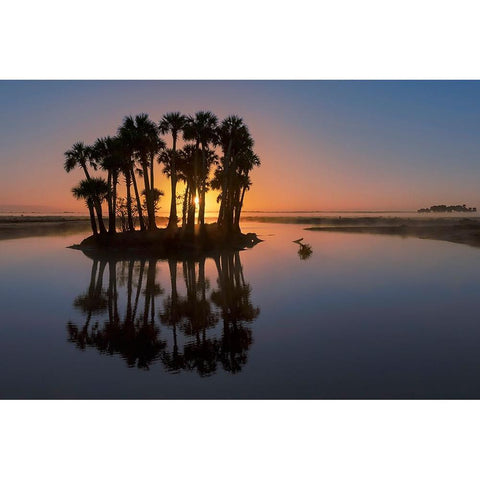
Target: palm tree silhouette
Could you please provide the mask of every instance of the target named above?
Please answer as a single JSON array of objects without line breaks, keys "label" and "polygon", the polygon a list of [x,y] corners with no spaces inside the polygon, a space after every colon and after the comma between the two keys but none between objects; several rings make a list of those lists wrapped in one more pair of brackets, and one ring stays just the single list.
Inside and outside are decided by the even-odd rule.
[{"label": "palm tree silhouette", "polygon": [[[108,194],[109,192],[107,183],[101,178],[91,178],[81,181],[76,187],[72,188],[72,193],[76,199],[84,199],[89,210],[91,226],[94,235],[106,233],[106,230],[103,221],[101,204]],[[97,232],[97,227],[95,221],[94,208],[96,207],[99,232]]]},{"label": "palm tree silhouette", "polygon": [[[116,233],[117,213],[121,216],[122,232],[135,230],[134,216],[136,209],[140,230],[156,230],[156,210],[161,192],[155,184],[155,166],[157,162],[163,164],[163,173],[169,177],[171,186],[170,211],[167,227],[174,234],[165,236],[169,241],[177,239],[190,241],[194,235],[199,245],[207,244],[213,237],[208,236],[209,231],[215,232],[214,237],[223,241],[240,233],[240,221],[246,193],[252,186],[250,174],[253,168],[260,165],[260,160],[253,150],[254,142],[247,126],[241,117],[232,115],[219,122],[215,114],[203,109],[190,116],[175,111],[165,114],[157,126],[145,112],[135,116],[126,116],[117,131],[117,136],[98,138],[93,146],[87,146],[82,142],[78,142],[65,152],[65,169],[67,173],[77,166],[83,170],[86,180],[91,180],[89,169],[102,168],[106,173],[109,234]],[[205,196],[210,188],[220,191],[216,202],[220,204],[216,226],[205,228]],[[178,222],[177,205],[177,189],[179,180],[185,183],[182,213],[182,230],[178,237],[176,231]],[[93,207],[98,218],[98,226],[92,226],[92,231],[104,232],[101,216],[100,198],[94,195],[88,203],[89,213]],[[122,175],[125,179],[126,203],[121,198],[117,205],[117,186]],[[166,144],[160,136],[168,133],[172,134],[172,149],[167,149]],[[143,203],[136,176],[143,178]],[[185,142],[180,150],[177,144],[180,133]],[[195,230],[197,204],[199,230]],[[221,150],[222,154],[220,158],[216,154]],[[213,176],[210,170],[215,165]]]},{"label": "palm tree silhouette", "polygon": [[71,149],[67,150],[64,154],[65,158],[64,169],[69,172],[78,166],[81,167],[84,172],[86,179],[89,180],[90,179],[90,175],[88,171],[87,164],[88,164],[95,170],[98,168],[91,154],[92,152],[91,147],[87,146],[82,142],[78,142],[73,145]]},{"label": "palm tree silhouette", "polygon": [[171,201],[169,219],[167,227],[169,229],[176,228],[178,221],[176,204],[177,168],[176,162],[177,158],[177,142],[178,136],[185,126],[187,121],[187,117],[179,112],[170,112],[163,116],[159,124],[159,129],[161,134],[166,134],[170,132],[172,136],[172,148],[169,152],[168,156],[164,157],[163,162],[168,165],[168,170],[171,182]]},{"label": "palm tree silhouette", "polygon": [[[152,171],[149,172],[149,168],[153,162],[153,158],[159,151],[162,145],[158,137],[158,129],[154,122],[150,120],[147,114],[143,113],[134,117],[130,116],[125,117],[122,125],[119,129],[119,134],[125,138],[128,138],[134,152],[134,155],[140,164],[144,183],[144,187],[146,194],[146,203],[148,219],[148,230],[156,230],[154,206],[152,194],[153,185],[150,185]],[[138,206],[140,211],[140,204]]]},{"label": "palm tree silhouette", "polygon": [[188,122],[184,129],[184,140],[195,140],[195,145],[200,148],[201,154],[201,164],[199,170],[199,180],[198,184],[199,206],[198,223],[204,226],[205,210],[205,196],[210,165],[207,160],[207,153],[210,144],[215,144],[217,137],[216,129],[218,122],[216,115],[209,111],[199,111],[193,116],[188,116]]},{"label": "palm tree silhouette", "polygon": [[108,194],[107,198],[108,202],[109,222],[109,233],[115,233],[116,229],[116,211],[118,178],[122,169],[124,163],[123,146],[120,138],[116,137],[104,137],[96,140],[92,150],[92,154],[96,160],[96,163],[104,170],[108,172],[107,176]]},{"label": "palm tree silhouette", "polygon": [[200,152],[196,145],[190,144],[186,144],[181,151],[178,152],[177,165],[178,174],[179,178],[183,179],[186,185],[184,199],[183,216],[187,218],[181,221],[185,228],[185,231],[190,234],[194,232],[195,214],[196,207],[195,202],[195,198],[197,190],[200,156]]},{"label": "palm tree silhouette", "polygon": [[[252,148],[254,143],[247,126],[240,117],[233,115],[223,120],[217,131],[218,137],[217,144],[221,147],[223,154],[220,160],[220,165],[217,171],[218,180],[215,185],[221,187],[220,200],[221,200],[218,219],[218,224],[231,232],[235,227],[234,218],[235,209],[238,209],[240,198],[239,189],[248,187],[248,181],[238,182],[239,177],[245,177],[245,169],[249,164],[252,168],[260,163],[258,157],[253,153]],[[245,158],[250,158],[250,163],[245,162]]]}]

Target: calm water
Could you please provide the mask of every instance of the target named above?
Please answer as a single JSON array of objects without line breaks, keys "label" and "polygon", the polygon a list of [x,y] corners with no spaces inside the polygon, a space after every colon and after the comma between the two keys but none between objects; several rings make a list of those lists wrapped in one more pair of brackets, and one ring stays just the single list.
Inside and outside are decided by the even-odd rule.
[{"label": "calm water", "polygon": [[[81,252],[64,248],[86,235],[28,238],[0,241],[0,298],[2,309],[0,324],[0,398],[480,398],[480,321],[478,287],[480,280],[480,249],[437,241],[374,235],[303,231],[299,225],[248,224],[243,231],[257,231],[266,241],[247,251],[213,258],[179,261],[149,258],[112,261],[88,258]],[[291,241],[300,237],[311,246],[312,254]]]}]

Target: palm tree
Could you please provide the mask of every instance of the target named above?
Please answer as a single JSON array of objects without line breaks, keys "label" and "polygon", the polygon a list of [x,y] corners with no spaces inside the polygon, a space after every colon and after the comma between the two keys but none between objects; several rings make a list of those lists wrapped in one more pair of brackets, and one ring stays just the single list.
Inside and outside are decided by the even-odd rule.
[{"label": "palm tree", "polygon": [[218,138],[217,143],[222,148],[223,154],[221,161],[219,176],[221,175],[222,179],[220,199],[221,199],[218,220],[218,224],[230,232],[234,227],[234,213],[236,204],[238,201],[238,177],[240,174],[239,167],[242,156],[251,151],[253,144],[253,140],[249,132],[248,128],[240,117],[234,116],[230,116],[223,120],[217,131]]},{"label": "palm tree", "polygon": [[193,233],[195,220],[195,211],[196,207],[195,202],[195,198],[197,190],[199,165],[199,151],[196,145],[190,144],[186,144],[181,151],[178,152],[177,165],[178,177],[184,180],[186,186],[184,198],[184,213],[186,217],[185,227],[187,232]]},{"label": "palm tree", "polygon": [[131,190],[132,184],[133,186],[137,212],[141,231],[146,229],[142,213],[141,200],[135,176],[135,150],[134,139],[131,132],[128,128],[124,129],[120,126],[117,137],[120,139],[122,147],[124,159],[122,167],[123,174],[125,178],[126,188],[126,202],[128,222],[130,230],[134,230],[133,221]]},{"label": "palm tree", "polygon": [[[176,162],[177,156],[177,144],[178,134],[182,131],[185,126],[187,121],[187,117],[179,112],[170,112],[163,116],[159,124],[159,129],[162,135],[170,132],[172,136],[172,148],[168,156],[168,167],[170,175],[171,185],[171,200],[169,220],[167,228],[176,228],[178,221],[176,203],[176,187],[178,179]],[[165,163],[164,160],[161,161]]]},{"label": "palm tree", "polygon": [[201,151],[201,165],[199,171],[199,181],[197,186],[199,199],[199,208],[198,223],[204,226],[205,212],[205,197],[210,166],[208,163],[208,149],[210,144],[214,144],[217,138],[216,131],[218,120],[216,116],[211,111],[199,111],[193,117],[189,115],[187,124],[184,128],[184,136],[185,140],[194,140]]},{"label": "palm tree", "polygon": [[116,227],[116,206],[118,178],[124,163],[122,140],[118,137],[106,137],[97,139],[92,150],[94,156],[101,168],[108,172],[107,181],[109,192],[107,199],[108,200],[109,222],[109,233],[115,233]]},{"label": "palm tree", "polygon": [[85,145],[84,142],[78,142],[73,145],[71,149],[67,150],[64,154],[65,158],[64,169],[69,172],[79,165],[83,169],[86,179],[89,180],[90,179],[90,175],[87,168],[88,163],[94,170],[98,169],[94,159],[91,155],[92,151],[91,147]]},{"label": "palm tree", "polygon": [[[155,220],[155,214],[153,206],[153,199],[151,195],[151,189],[154,186],[150,186],[151,174],[149,171],[149,165],[153,160],[153,155],[157,153],[159,146],[158,131],[156,126],[148,117],[147,113],[142,113],[134,117],[130,116],[124,118],[123,122],[118,131],[119,135],[127,139],[132,149],[135,158],[139,161],[145,186],[148,221],[148,228],[152,230],[156,229]],[[141,206],[139,200],[137,204],[139,212],[141,212]],[[141,198],[137,195],[138,188],[136,192],[137,199]],[[136,188],[135,182],[133,187]]]},{"label": "palm tree", "polygon": [[72,189],[72,192],[75,198],[85,200],[89,211],[92,230],[94,235],[98,234],[95,221],[94,206],[98,203],[97,216],[99,229],[100,233],[107,233],[103,221],[101,208],[101,204],[109,192],[107,183],[102,178],[89,178],[81,181],[77,186]]},{"label": "palm tree", "polygon": [[261,164],[259,157],[250,149],[246,149],[237,155],[237,170],[238,168],[237,177],[235,198],[234,211],[234,228],[239,231],[240,229],[239,225],[241,212],[243,205],[246,191],[250,189],[252,182],[249,173],[253,168]]},{"label": "palm tree", "polygon": [[[88,164],[95,170],[98,168],[94,157],[92,147],[86,145],[82,142],[76,142],[72,147],[64,153],[65,158],[64,169],[68,172],[72,171],[77,166],[81,167],[87,180],[92,180],[88,170],[87,165]],[[101,206],[95,197],[93,200],[93,206],[101,219]],[[103,233],[102,229],[103,225],[103,220],[99,220],[99,225],[101,233]]]},{"label": "palm tree", "polygon": [[115,138],[119,156],[120,168],[125,180],[126,192],[126,201],[125,205],[127,216],[127,220],[128,230],[133,231],[134,229],[132,206],[132,196],[131,192],[133,168],[134,163],[131,146],[129,144],[128,139],[118,134]]},{"label": "palm tree", "polygon": [[[158,130],[156,126],[149,118],[147,114],[143,113],[134,117],[130,116],[125,117],[122,125],[119,129],[119,134],[128,140],[131,146],[135,156],[139,162],[142,170],[146,196],[146,202],[148,217],[148,228],[151,230],[156,229],[155,219],[154,204],[152,194],[153,185],[150,185],[151,171],[149,176],[149,166],[153,161],[153,156],[159,152],[160,144],[158,137]],[[140,211],[141,207],[138,205]]]}]

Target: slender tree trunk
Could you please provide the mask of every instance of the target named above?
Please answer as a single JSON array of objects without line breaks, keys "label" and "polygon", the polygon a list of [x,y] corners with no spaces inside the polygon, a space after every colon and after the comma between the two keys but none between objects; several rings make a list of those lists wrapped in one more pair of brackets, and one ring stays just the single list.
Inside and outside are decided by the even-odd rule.
[{"label": "slender tree trunk", "polygon": [[176,143],[177,139],[176,137],[176,133],[172,133],[173,140],[172,157],[170,161],[170,165],[171,173],[170,171],[171,187],[171,201],[169,219],[168,223],[167,228],[177,228],[178,219],[177,216],[176,193],[177,180],[176,161]]},{"label": "slender tree trunk", "polygon": [[206,164],[206,158],[205,149],[202,143],[201,155],[202,157],[201,174],[201,178],[199,187],[199,206],[198,221],[199,225],[203,226],[205,222],[205,196],[207,171]]},{"label": "slender tree trunk", "polygon": [[109,229],[109,233],[113,234],[116,230],[116,193],[117,187],[116,185],[117,181],[118,173],[114,172],[109,172]]},{"label": "slender tree trunk", "polygon": [[187,209],[187,230],[189,233],[193,233],[195,224],[195,198],[196,190],[192,184],[189,188],[188,204]]},{"label": "slender tree trunk", "polygon": [[107,182],[108,186],[108,194],[107,198],[108,212],[108,229],[109,233],[114,233],[115,227],[114,213],[113,202],[113,184],[112,180],[113,176],[111,170],[108,170]]},{"label": "slender tree trunk", "polygon": [[227,150],[224,156],[224,176],[222,188],[222,199],[219,211],[219,215],[217,223],[220,225],[223,225],[224,221],[225,206],[227,198],[227,195],[229,180],[228,176],[230,167],[229,165],[230,161],[232,141],[230,140],[228,145]]},{"label": "slender tree trunk", "polygon": [[245,185],[242,189],[242,191],[240,199],[236,213],[235,224],[236,227],[239,231],[240,229],[239,225],[240,221],[241,211],[243,207],[244,198],[247,188]]},{"label": "slender tree trunk", "polygon": [[130,170],[127,169],[125,173],[126,189],[126,201],[127,215],[128,229],[131,231],[135,230],[134,229],[133,218],[132,213],[132,209],[131,186],[131,175]]},{"label": "slender tree trunk", "polygon": [[[95,211],[97,212],[98,219],[99,233],[106,233],[106,230],[103,221],[101,208],[101,204],[99,200],[95,198],[96,199],[93,199]],[[90,182],[91,178],[85,164],[81,164],[83,170],[86,178]]]},{"label": "slender tree trunk", "polygon": [[142,162],[142,166],[144,181],[146,202],[148,219],[148,230],[156,230],[155,214],[152,196],[152,193],[149,180],[148,170],[148,166],[146,161]]},{"label": "slender tree trunk", "polygon": [[140,228],[143,232],[146,229],[145,224],[143,217],[141,203],[136,180],[135,175],[135,174],[132,167],[131,171],[131,175],[132,181],[134,187],[134,191],[136,199],[137,208],[140,226]]},{"label": "slender tree trunk", "polygon": [[98,223],[100,234],[104,234],[107,233],[103,220],[102,209],[101,202],[97,199],[95,203],[95,208],[97,215]]},{"label": "slender tree trunk", "polygon": [[155,186],[154,181],[154,155],[151,156],[150,175],[150,181],[151,191],[153,192]]},{"label": "slender tree trunk", "polygon": [[186,224],[187,214],[187,209],[189,193],[189,188],[188,184],[186,184],[185,189],[183,201],[182,216],[182,228],[185,228]]},{"label": "slender tree trunk", "polygon": [[83,170],[86,178],[89,182],[91,179],[91,178],[85,164],[81,164]]},{"label": "slender tree trunk", "polygon": [[113,210],[113,220],[114,218],[113,227],[113,231],[115,234],[116,230],[117,209],[116,202],[117,204],[117,193],[118,175],[118,171],[114,173],[113,178],[113,206],[112,204]]},{"label": "slender tree trunk", "polygon": [[97,227],[95,219],[95,215],[94,211],[93,202],[88,202],[88,204],[87,204],[90,216],[90,221],[93,234],[93,235],[97,236],[98,234]]}]

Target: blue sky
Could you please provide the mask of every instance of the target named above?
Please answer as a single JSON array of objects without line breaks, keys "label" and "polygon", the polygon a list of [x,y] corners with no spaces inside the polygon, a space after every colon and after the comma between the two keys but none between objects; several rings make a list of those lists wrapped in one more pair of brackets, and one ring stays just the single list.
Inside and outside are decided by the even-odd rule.
[{"label": "blue sky", "polygon": [[[263,166],[253,174],[254,185],[246,201],[245,209],[274,210],[354,210],[358,209],[401,210],[415,209],[437,203],[465,203],[480,207],[480,82],[474,81],[0,81],[0,158],[2,174],[0,178],[0,204],[42,205],[63,210],[82,209],[82,205],[71,197],[70,188],[81,176],[80,172],[68,175],[63,170],[63,153],[76,141],[92,142],[98,137],[114,133],[125,115],[146,112],[157,122],[165,112],[176,110],[191,113],[201,109],[213,110],[220,118],[232,113],[241,115],[250,128]],[[159,186],[168,193],[168,181],[162,180]]]}]

